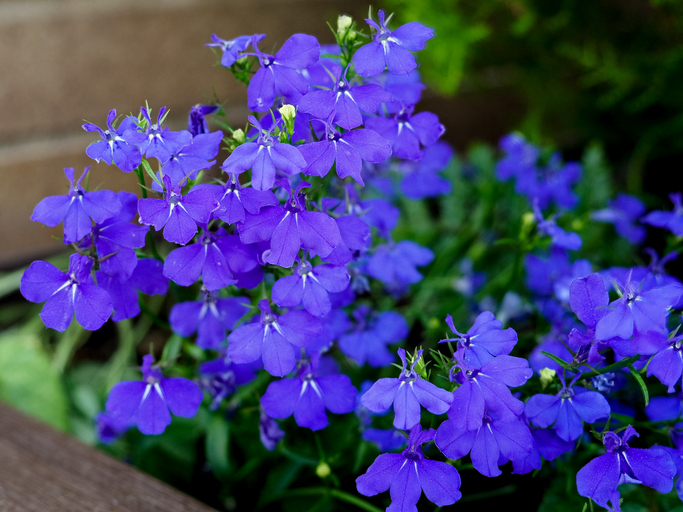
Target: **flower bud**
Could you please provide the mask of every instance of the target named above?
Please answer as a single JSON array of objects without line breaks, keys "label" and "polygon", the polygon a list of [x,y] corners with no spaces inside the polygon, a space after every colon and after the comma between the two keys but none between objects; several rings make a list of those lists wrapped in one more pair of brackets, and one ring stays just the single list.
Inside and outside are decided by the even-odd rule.
[{"label": "flower bud", "polygon": [[541,387],[543,391],[553,380],[556,374],[555,370],[548,368],[543,368],[540,372],[540,377]]},{"label": "flower bud", "polygon": [[318,466],[316,468],[316,475],[322,479],[326,478],[327,477],[331,474],[331,469],[329,465],[325,462],[320,462]]},{"label": "flower bud", "polygon": [[244,132],[242,129],[238,129],[233,132],[232,136],[235,141],[239,144],[242,144],[246,142],[246,137]]}]

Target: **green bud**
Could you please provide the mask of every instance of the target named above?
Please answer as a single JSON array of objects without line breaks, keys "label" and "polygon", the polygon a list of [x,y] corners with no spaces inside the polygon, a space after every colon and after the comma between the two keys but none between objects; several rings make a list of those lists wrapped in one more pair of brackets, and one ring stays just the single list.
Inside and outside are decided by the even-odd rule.
[{"label": "green bud", "polygon": [[329,465],[325,462],[324,461],[319,463],[319,464],[316,468],[316,472],[317,476],[323,479],[327,477],[331,474],[331,469]]},{"label": "green bud", "polygon": [[353,25],[353,20],[350,16],[346,15],[339,15],[337,22],[337,33],[341,35],[349,29]]},{"label": "green bud", "polygon": [[417,362],[415,366],[415,370],[418,375],[425,379],[427,378],[427,371],[426,364],[423,357],[417,359],[418,355],[418,350],[417,348],[414,354],[411,359],[411,364],[417,360]]},{"label": "green bud", "polygon": [[535,227],[536,223],[533,212],[526,212],[522,217],[522,225],[520,231],[520,239],[523,240],[527,239],[529,235]]},{"label": "green bud", "polygon": [[544,390],[553,380],[556,375],[556,371],[552,369],[548,368],[543,368],[540,372],[540,379],[542,390]]},{"label": "green bud", "polygon": [[440,327],[441,326],[441,322],[438,318],[434,317],[430,318],[427,325],[428,329],[436,329]]},{"label": "green bud", "polygon": [[294,122],[296,114],[296,108],[292,105],[286,104],[278,109],[284,122],[286,131],[290,136],[293,135],[294,129]]},{"label": "green bud", "polygon": [[242,144],[246,142],[246,137],[244,132],[242,129],[238,129],[233,132],[232,136],[235,141],[239,144]]}]

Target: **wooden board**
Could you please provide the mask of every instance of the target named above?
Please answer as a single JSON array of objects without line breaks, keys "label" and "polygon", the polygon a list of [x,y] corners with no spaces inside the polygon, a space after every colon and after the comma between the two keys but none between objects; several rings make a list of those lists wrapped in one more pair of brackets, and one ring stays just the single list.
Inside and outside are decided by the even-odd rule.
[{"label": "wooden board", "polygon": [[0,511],[7,512],[215,512],[215,510],[187,496],[150,476],[21,413],[0,402]]}]

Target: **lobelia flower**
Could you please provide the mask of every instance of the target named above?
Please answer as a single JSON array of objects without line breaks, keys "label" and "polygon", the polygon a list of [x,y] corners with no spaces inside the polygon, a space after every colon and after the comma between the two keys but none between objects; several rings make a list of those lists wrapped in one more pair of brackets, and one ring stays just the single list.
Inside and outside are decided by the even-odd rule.
[{"label": "lobelia flower", "polygon": [[262,358],[264,367],[272,376],[284,376],[294,369],[296,363],[295,348],[305,348],[310,340],[319,334],[322,330],[322,325],[318,319],[305,311],[297,310],[278,316],[272,312],[268,300],[264,299],[258,303],[261,313],[259,321],[241,325],[228,336],[229,345],[227,355],[235,362],[240,364],[249,363]]},{"label": "lobelia flower", "polygon": [[365,496],[372,496],[390,490],[391,503],[386,512],[417,512],[417,503],[423,490],[428,500],[440,507],[453,504],[461,497],[460,488],[460,476],[456,468],[447,463],[425,459],[420,445],[435,440],[436,432],[433,428],[423,432],[420,424],[416,424],[410,431],[407,448],[400,454],[380,454],[364,474],[356,479],[358,492]]},{"label": "lobelia flower", "polygon": [[99,412],[95,418],[97,439],[101,444],[108,445],[112,444],[128,430],[129,430],[132,425],[128,420],[122,420],[107,412]]},{"label": "lobelia flower", "polygon": [[448,457],[452,459],[459,459],[469,453],[474,468],[482,474],[491,477],[498,476],[502,473],[498,466],[508,460],[515,462],[526,458],[534,448],[534,440],[526,424],[518,418],[500,419],[494,414],[489,411],[485,411],[480,425],[471,429],[467,428],[465,422],[458,421],[455,413],[449,411],[449,419],[443,422],[437,430],[436,439],[437,447]]},{"label": "lobelia flower", "polygon": [[329,255],[335,247],[341,243],[341,237],[336,221],[324,213],[305,210],[306,198],[301,190],[311,185],[303,180],[293,193],[287,180],[280,183],[290,196],[284,206],[275,206],[266,208],[256,215],[246,213],[244,222],[238,226],[240,238],[246,244],[270,241],[270,250],[264,258],[265,262],[284,267],[291,267],[301,247],[324,258]]},{"label": "lobelia flower", "polygon": [[240,297],[220,298],[217,293],[213,293],[202,287],[200,301],[183,302],[174,305],[170,312],[169,319],[172,330],[181,336],[188,337],[197,331],[197,338],[196,342],[199,347],[206,349],[219,349],[226,340],[226,331],[233,329],[238,320],[250,310],[249,306],[250,302],[247,297]]},{"label": "lobelia flower", "polygon": [[91,123],[87,123],[82,126],[85,131],[92,132],[96,131],[100,133],[102,140],[91,143],[86,150],[87,155],[99,163],[101,159],[110,166],[112,162],[124,172],[131,172],[141,164],[142,156],[137,147],[129,141],[129,137],[135,137],[137,133],[137,126],[135,118],[126,117],[117,128],[113,128],[113,123],[116,118],[116,110],[112,109],[109,113],[107,119],[108,130],[104,130]]},{"label": "lobelia flower", "polygon": [[141,224],[152,225],[158,231],[163,229],[163,236],[167,241],[183,245],[187,244],[197,232],[197,223],[204,224],[209,222],[213,210],[217,208],[218,204],[213,193],[209,190],[202,189],[192,190],[183,197],[180,185],[173,185],[170,176],[164,176],[163,181],[165,188],[164,199],[148,198],[139,199],[138,208]]},{"label": "lobelia flower", "polygon": [[321,51],[319,43],[315,37],[304,34],[295,34],[288,39],[274,56],[262,53],[258,48],[257,44],[260,39],[257,35],[252,39],[255,55],[259,60],[261,67],[251,79],[248,88],[248,107],[251,111],[260,112],[266,112],[272,105],[276,96],[282,96],[287,104],[296,104],[309,88],[308,81],[298,72],[314,65],[319,60]]},{"label": "lobelia flower", "polygon": [[276,421],[266,414],[262,407],[261,408],[259,423],[259,435],[262,445],[269,451],[273,451],[277,445],[285,436],[285,432],[281,429]]},{"label": "lobelia flower", "polygon": [[237,387],[252,381],[256,378],[256,372],[262,368],[260,362],[245,364],[237,364],[233,362],[224,353],[223,357],[202,363],[199,369],[201,376],[199,380],[199,384],[201,388],[209,393],[212,398],[212,402],[210,406],[210,410],[215,410],[219,407],[221,402],[236,391]]},{"label": "lobelia flower", "polygon": [[299,426],[309,428],[314,431],[324,429],[328,424],[326,409],[335,414],[344,414],[354,411],[357,391],[347,375],[339,374],[335,362],[330,359],[324,359],[319,355],[312,355],[310,362],[304,361],[296,377],[270,383],[265,393],[261,399],[261,405],[263,409],[270,417],[282,419],[293,415],[296,422]]},{"label": "lobelia flower", "polygon": [[343,216],[334,218],[339,230],[341,237],[341,243],[335,247],[333,251],[327,256],[323,258],[325,262],[340,266],[349,263],[358,257],[368,249],[372,242],[372,235],[369,225],[359,218],[354,215],[345,215]]},{"label": "lobelia flower", "polygon": [[422,158],[425,152],[419,146],[428,146],[435,143],[445,132],[445,127],[440,123],[437,115],[430,112],[423,112],[413,115],[414,105],[405,106],[397,113],[391,117],[378,117],[368,118],[365,124],[366,128],[377,132],[391,144],[395,157],[411,160],[416,160]]},{"label": "lobelia flower", "polygon": [[487,310],[478,316],[473,325],[464,335],[455,329],[451,314],[447,315],[446,322],[451,330],[458,337],[440,340],[439,343],[454,342],[464,349],[464,362],[470,365],[480,367],[497,356],[509,354],[518,341],[517,334],[511,327],[502,331],[502,322],[496,319],[493,313]]},{"label": "lobelia flower", "polygon": [[69,326],[75,313],[77,322],[87,330],[97,330],[107,321],[113,310],[112,303],[106,291],[94,284],[91,273],[94,263],[93,259],[85,255],[71,254],[68,273],[62,272],[53,265],[44,261],[34,261],[21,277],[20,290],[23,296],[31,302],[47,302],[39,315],[47,327],[62,332]]},{"label": "lobelia flower", "polygon": [[631,343],[632,347],[642,355],[655,353],[666,336],[666,320],[669,308],[676,304],[683,293],[683,286],[678,283],[674,283],[663,287],[651,289],[643,292],[639,291],[632,279],[632,272],[628,273],[620,298],[610,303],[610,310],[596,323],[595,332],[597,340],[609,340],[613,338],[629,339],[633,335],[634,339]]},{"label": "lobelia flower", "polygon": [[259,135],[256,142],[247,142],[237,147],[224,162],[221,168],[230,175],[238,175],[250,168],[252,169],[252,176],[251,183],[253,188],[260,191],[270,190],[274,187],[277,169],[290,176],[296,175],[306,167],[306,161],[299,148],[286,143],[282,143],[271,135],[271,131],[276,127],[275,123],[268,130],[264,129],[256,118],[249,116],[249,122],[259,130]]},{"label": "lobelia flower", "polygon": [[410,199],[416,200],[450,194],[452,186],[451,181],[442,177],[439,172],[447,168],[452,160],[455,153],[448,143],[439,141],[426,147],[422,158],[414,162],[405,162],[398,169],[406,174],[399,185],[404,195]]},{"label": "lobelia flower", "polygon": [[161,127],[166,111],[166,106],[160,109],[156,123],[152,123],[150,116],[151,109],[141,107],[141,114],[146,121],[147,126],[144,132],[133,132],[126,135],[127,143],[136,145],[148,158],[156,158],[161,162],[168,160],[172,154],[178,151],[192,142],[192,136],[189,131],[184,130],[177,132],[171,132],[168,127]]},{"label": "lobelia flower", "polygon": [[217,47],[222,50],[221,65],[225,67],[231,67],[240,57],[241,59],[240,53],[245,51],[252,43],[252,41],[258,42],[264,38],[266,34],[255,34],[252,36],[240,36],[232,40],[225,40],[220,38],[214,34],[211,35],[212,43],[208,43],[204,46],[213,47]]},{"label": "lobelia flower", "polygon": [[551,157],[548,165],[544,167],[536,166],[534,173],[520,173],[515,184],[515,188],[518,193],[526,196],[530,203],[537,201],[540,209],[545,209],[552,202],[556,203],[562,209],[572,209],[578,203],[578,196],[571,190],[571,186],[580,180],[582,170],[580,164],[573,162],[569,162],[562,165],[560,155],[555,152]]},{"label": "lobelia flower", "polygon": [[[215,131],[217,132],[199,134],[193,137],[189,143],[171,154],[166,160],[162,161],[162,172],[164,176],[169,176],[174,186],[180,184],[185,178],[190,179],[196,179],[199,170],[210,169],[217,161],[209,161],[217,156],[220,143],[223,137],[223,131]],[[158,191],[162,191],[155,181],[151,187]]]},{"label": "lobelia flower", "polygon": [[78,181],[74,184],[74,168],[65,168],[64,172],[70,183],[69,193],[65,195],[46,197],[36,206],[31,216],[31,220],[53,227],[64,221],[64,243],[69,244],[78,242],[92,231],[92,222],[101,223],[108,219],[117,215],[121,209],[121,203],[116,193],[108,190],[86,192],[80,184],[91,168],[87,166]]},{"label": "lobelia flower", "polygon": [[341,292],[348,287],[350,278],[345,266],[321,265],[313,267],[308,260],[303,259],[297,266],[294,275],[285,276],[276,281],[272,289],[272,299],[278,306],[290,308],[303,304],[305,310],[317,317],[324,317],[332,308],[328,292]]},{"label": "lobelia flower", "polygon": [[532,395],[525,405],[525,413],[528,420],[545,429],[555,423],[555,429],[560,439],[570,442],[579,438],[583,432],[583,421],[590,424],[610,415],[610,407],[606,399],[599,393],[595,391],[586,391],[582,393],[575,393],[571,386],[581,377],[580,373],[567,385],[561,372],[558,376],[562,383],[562,387],[556,396],[540,394]]},{"label": "lobelia flower", "polygon": [[582,241],[578,234],[566,232],[556,224],[555,219],[557,214],[548,219],[544,219],[543,215],[536,200],[533,205],[534,215],[534,220],[538,223],[537,228],[540,233],[545,234],[551,237],[551,245],[570,250],[580,250]]},{"label": "lobelia flower", "polygon": [[671,393],[675,391],[675,384],[681,380],[681,376],[683,372],[683,356],[682,352],[683,346],[683,335],[676,335],[667,341],[664,347],[653,356],[647,367],[647,376],[653,375],[659,379],[662,384],[668,386],[668,392]]},{"label": "lobelia flower", "polygon": [[496,163],[495,169],[497,178],[501,181],[507,181],[512,178],[516,178],[523,174],[532,174],[536,172],[535,169],[536,163],[540,155],[540,150],[535,146],[527,141],[522,135],[515,133],[511,133],[501,138],[499,144],[500,149],[505,152],[505,156]]},{"label": "lobelia flower", "polygon": [[[654,447],[647,449],[641,449],[631,448],[628,443],[631,438],[640,436],[630,424],[621,437],[613,432],[607,432],[602,440],[608,452],[592,460],[577,473],[576,482],[579,495],[590,498],[600,506],[616,511],[620,510],[619,500],[620,494],[617,488],[621,483],[633,483],[645,485],[654,489],[661,493],[668,493],[673,488],[673,478],[676,473],[676,466],[667,452],[662,447]],[[611,507],[607,506],[610,501]]]},{"label": "lobelia flower", "polygon": [[330,124],[329,119],[323,122],[325,126],[325,134],[320,141],[299,146],[300,151],[307,164],[303,172],[307,174],[324,177],[336,162],[336,174],[341,178],[351,177],[360,184],[364,185],[361,173],[363,161],[374,163],[382,162],[391,156],[391,146],[385,139],[373,130],[363,129],[358,129],[341,134]]},{"label": "lobelia flower", "polygon": [[[508,388],[524,385],[534,372],[529,368],[527,360],[507,355],[501,355],[491,359],[481,367],[471,366],[463,361],[463,348],[459,348],[455,354],[456,364],[451,370],[450,380],[461,384],[453,393],[453,402],[448,411],[449,417],[453,422],[463,426],[467,431],[480,427],[484,416],[487,409],[494,414],[496,419],[505,420],[515,419],[521,415],[524,409],[523,403],[513,396]],[[456,374],[455,369],[461,370]]]},{"label": "lobelia flower", "polygon": [[618,234],[633,244],[639,244],[645,239],[646,231],[644,227],[635,224],[643,215],[646,209],[643,203],[636,197],[631,195],[620,193],[615,199],[608,202],[608,207],[604,209],[595,211],[591,213],[591,219],[601,222],[611,223],[614,224],[615,229]]},{"label": "lobelia flower", "polygon": [[399,294],[404,292],[409,284],[413,284],[422,280],[422,275],[415,267],[427,265],[434,259],[434,254],[430,249],[421,246],[409,240],[404,240],[397,243],[393,243],[376,246],[375,251],[369,258],[363,268],[368,275],[385,283],[391,291]]},{"label": "lobelia flower", "polygon": [[164,378],[160,370],[152,366],[153,362],[153,355],[145,355],[141,369],[143,376],[143,381],[125,381],[117,383],[110,391],[106,404],[106,410],[119,420],[137,424],[138,428],[143,434],[152,435],[162,434],[171,421],[169,409],[175,416],[192,417],[196,414],[204,396],[195,382],[185,378]]},{"label": "lobelia flower", "polygon": [[253,247],[249,247],[242,243],[236,235],[228,235],[224,229],[220,228],[214,233],[208,230],[207,225],[201,225],[203,232],[198,238],[196,243],[175,249],[169,254],[164,263],[163,275],[182,286],[191,286],[202,276],[203,283],[210,292],[239,282],[239,274],[246,274],[251,271],[259,268]]},{"label": "lobelia flower", "polygon": [[79,245],[81,251],[86,252],[94,245],[97,251],[101,271],[112,277],[117,277],[124,280],[131,276],[138,262],[136,253],[134,249],[144,247],[148,227],[131,224],[137,213],[138,197],[132,193],[122,191],[117,194],[122,207],[118,215],[109,218],[93,227],[90,239],[84,238]]},{"label": "lobelia flower", "polygon": [[376,84],[350,85],[346,78],[347,68],[343,73],[340,66],[331,71],[335,79],[332,90],[319,90],[311,91],[304,95],[299,102],[298,107],[299,112],[307,113],[319,119],[327,119],[333,114],[332,122],[348,131],[363,124],[362,112],[374,114],[382,103],[393,100],[393,96]]},{"label": "lobelia flower", "polygon": [[215,196],[219,204],[217,208],[214,212],[214,216],[230,224],[243,222],[245,219],[245,211],[253,215],[257,215],[264,206],[275,206],[279,204],[279,200],[271,190],[260,191],[252,188],[242,188],[236,175],[231,174],[230,179],[226,186],[222,187],[217,185],[199,185],[194,188],[203,187],[209,188],[215,192]]},{"label": "lobelia flower", "polygon": [[114,309],[112,320],[117,322],[121,320],[132,318],[140,314],[138,291],[150,295],[166,295],[168,288],[168,280],[163,274],[163,262],[150,258],[143,258],[138,260],[130,278],[113,277],[100,270],[96,271],[97,284],[108,293]]},{"label": "lobelia flower", "polygon": [[658,210],[651,212],[641,219],[641,222],[654,226],[668,229],[670,231],[677,236],[683,236],[683,202],[681,193],[672,193],[669,196],[674,206],[674,210],[670,212]]},{"label": "lobelia flower", "polygon": [[206,116],[213,114],[219,111],[220,107],[219,105],[207,105],[197,104],[191,107],[188,117],[188,130],[192,135],[194,137],[201,134],[208,134],[209,130]]},{"label": "lobelia flower", "polygon": [[385,311],[374,315],[368,306],[361,305],[352,313],[356,324],[352,331],[339,338],[339,349],[346,355],[354,360],[360,365],[367,364],[373,367],[381,367],[390,365],[394,360],[392,353],[388,350],[387,345],[397,343],[408,335],[409,329],[405,318],[397,312],[391,311]]},{"label": "lobelia flower", "polygon": [[380,75],[387,67],[389,72],[396,75],[408,75],[417,65],[413,56],[409,51],[417,51],[423,49],[426,41],[436,36],[434,31],[417,22],[407,23],[392,31],[385,27],[391,17],[390,15],[385,21],[385,14],[383,10],[378,11],[379,25],[369,18],[364,21],[374,29],[373,41],[359,48],[353,55],[353,63],[355,70],[360,76],[368,77]]},{"label": "lobelia flower", "polygon": [[420,409],[421,405],[434,414],[444,414],[449,408],[453,400],[453,394],[423,379],[415,372],[414,368],[422,355],[422,350],[418,351],[410,369],[407,369],[405,350],[399,347],[398,352],[403,364],[401,375],[397,378],[380,378],[361,399],[361,403],[372,412],[380,413],[388,409],[393,403],[395,415],[393,423],[396,428],[407,430],[420,422]]}]

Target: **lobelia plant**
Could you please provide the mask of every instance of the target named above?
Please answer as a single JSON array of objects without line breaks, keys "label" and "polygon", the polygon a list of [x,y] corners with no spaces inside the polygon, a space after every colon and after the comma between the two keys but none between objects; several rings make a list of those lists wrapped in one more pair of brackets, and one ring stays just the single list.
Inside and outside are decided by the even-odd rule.
[{"label": "lobelia plant", "polygon": [[[62,332],[75,320],[88,331],[145,314],[170,335],[163,351],[143,356],[141,380],[111,383],[104,412],[96,418],[102,444],[136,434],[164,435],[173,415],[195,419],[206,433],[206,457],[217,478],[234,485],[245,475],[230,476],[225,429],[232,424],[244,439],[260,439],[263,449],[247,442],[241,448],[252,469],[267,461],[263,448],[303,465],[315,465],[315,474],[327,485],[308,494],[338,499],[371,511],[378,508],[341,486],[335,471],[351,473],[363,497],[390,491],[390,511],[415,511],[421,494],[440,508],[460,500],[461,472],[475,470],[488,477],[499,476],[508,461],[517,475],[559,466],[571,468],[578,494],[612,510],[620,510],[618,484],[642,484],[667,493],[681,472],[683,450],[675,421],[680,419],[680,398],[673,414],[657,414],[647,423],[619,404],[619,390],[641,389],[646,406],[656,378],[673,394],[678,388],[683,367],[681,336],[671,329],[671,310],[680,309],[683,285],[665,272],[656,252],[650,267],[606,267],[596,274],[590,261],[571,258],[586,245],[579,233],[589,219],[612,224],[628,244],[643,240],[644,223],[677,232],[681,195],[671,195],[677,211],[646,213],[640,200],[621,195],[604,210],[572,214],[583,198],[572,189],[582,178],[581,164],[563,161],[514,133],[501,139],[502,158],[487,173],[502,182],[514,179],[514,191],[523,197],[517,237],[498,240],[514,247],[514,261],[488,281],[478,273],[458,238],[477,247],[478,229],[491,241],[497,229],[476,224],[494,216],[499,195],[515,196],[496,180],[478,181],[476,153],[454,184],[439,173],[452,165],[453,149],[439,140],[445,129],[434,112],[415,112],[422,88],[414,55],[436,34],[417,21],[390,29],[391,17],[379,10],[379,24],[368,18],[369,43],[351,18],[340,16],[333,46],[321,45],[312,35],[294,34],[272,55],[261,52],[263,33],[227,40],[211,36],[222,65],[248,86],[249,124],[238,130],[227,123],[221,104],[192,106],[187,130],[172,131],[164,125],[166,109],[161,107],[154,123],[150,107],[118,120],[115,109],[107,115],[107,131],[87,122],[82,128],[102,135],[85,150],[89,157],[137,174],[142,197],[125,192],[88,191],[68,168],[69,194],[46,198],[37,205],[31,219],[49,226],[64,224],[63,241],[75,250],[66,273],[45,261],[34,262],[21,278],[21,292],[29,302],[46,302],[40,315],[47,327]],[[473,216],[473,226],[442,227],[446,246],[432,243],[434,250],[405,238],[407,217],[423,215],[414,202],[426,198],[444,211],[467,186],[480,197],[485,213]],[[437,340],[444,326],[423,315],[440,307],[438,289],[464,298],[455,320],[449,310],[444,323],[456,337]],[[418,340],[426,322],[429,350],[396,348],[402,364],[397,378],[393,345]],[[631,423],[652,433],[647,440],[676,447],[631,448],[628,443],[636,433]],[[229,152],[218,178],[208,174],[222,149]],[[518,320],[531,312],[538,316],[534,333]],[[163,295],[166,309],[149,307],[147,295]],[[331,429],[339,436],[324,444],[317,432]],[[336,442],[357,448],[352,462]],[[279,487],[263,500],[287,499]],[[316,434],[298,432],[288,417]],[[370,465],[372,451],[404,451],[382,454]],[[295,454],[282,439],[310,455]],[[502,326],[519,321],[522,331]],[[456,323],[470,327],[464,334],[455,329]],[[604,455],[590,434],[607,447]],[[519,279],[526,267],[526,291]]]}]

